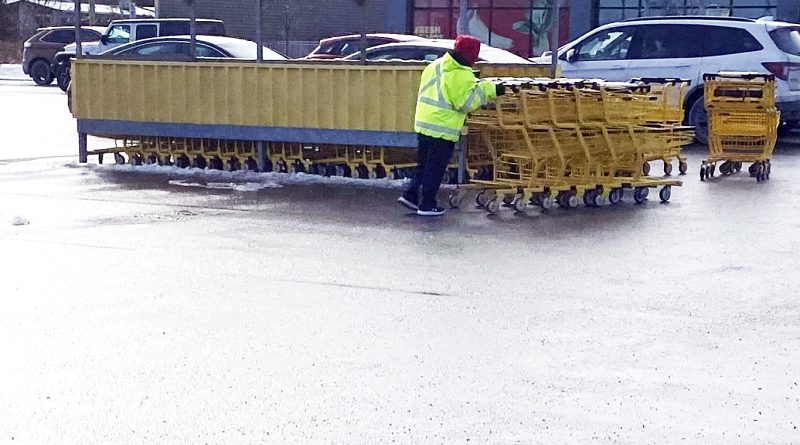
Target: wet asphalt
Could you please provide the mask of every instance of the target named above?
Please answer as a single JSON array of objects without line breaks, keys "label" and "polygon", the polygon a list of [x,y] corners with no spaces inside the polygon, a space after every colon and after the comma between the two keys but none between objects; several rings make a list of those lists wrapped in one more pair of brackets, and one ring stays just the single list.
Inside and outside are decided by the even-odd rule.
[{"label": "wet asphalt", "polygon": [[435,220],[412,216],[395,202],[400,185],[301,184],[284,176],[209,175],[77,164],[77,139],[60,90],[4,80],[0,85],[0,118],[4,131],[0,167],[0,443],[535,443],[800,443],[797,427],[800,408],[800,303],[797,296],[800,236],[800,146],[783,139],[774,156],[771,180],[760,184],[743,174],[700,183],[696,171],[705,152],[701,146],[687,149],[691,168],[669,203],[634,204],[629,195],[620,206],[488,215],[470,203]]}]

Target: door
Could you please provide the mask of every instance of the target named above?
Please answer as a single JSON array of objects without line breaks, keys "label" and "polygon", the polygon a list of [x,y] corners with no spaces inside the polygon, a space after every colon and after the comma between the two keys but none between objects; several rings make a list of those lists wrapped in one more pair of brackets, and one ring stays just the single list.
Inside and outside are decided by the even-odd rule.
[{"label": "door", "polygon": [[564,77],[584,78],[596,78],[614,81],[620,81],[627,80],[625,72],[629,62],[628,55],[635,28],[628,26],[622,26],[601,30],[591,35],[571,48],[561,57],[562,72]]},{"label": "door", "polygon": [[701,48],[709,38],[703,35],[703,26],[675,24],[649,24],[639,26],[630,48],[630,62],[625,75],[627,79],[644,77],[665,78],[679,78],[689,80],[693,86],[698,84],[701,75],[700,71],[702,58]]}]

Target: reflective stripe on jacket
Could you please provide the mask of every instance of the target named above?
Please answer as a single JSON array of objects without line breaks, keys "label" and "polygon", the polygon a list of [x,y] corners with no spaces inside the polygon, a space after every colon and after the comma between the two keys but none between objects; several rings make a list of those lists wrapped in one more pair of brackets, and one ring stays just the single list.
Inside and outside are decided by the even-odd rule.
[{"label": "reflective stripe on jacket", "polygon": [[496,89],[494,83],[478,80],[470,68],[460,64],[448,53],[433,62],[425,68],[422,74],[416,109],[414,130],[418,133],[433,137],[457,142],[460,137],[461,131],[468,113],[477,109],[496,98]]}]

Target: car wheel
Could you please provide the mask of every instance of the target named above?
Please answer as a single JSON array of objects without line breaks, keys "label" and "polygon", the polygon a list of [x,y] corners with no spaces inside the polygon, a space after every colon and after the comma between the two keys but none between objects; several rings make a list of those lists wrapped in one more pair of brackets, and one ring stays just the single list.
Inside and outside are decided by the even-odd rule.
[{"label": "car wheel", "polygon": [[70,81],[70,74],[69,69],[61,65],[59,65],[56,70],[56,81],[59,87],[62,91],[66,92]]},{"label": "car wheel", "polygon": [[695,127],[695,140],[699,143],[705,145],[708,143],[709,132],[708,123],[708,116],[704,104],[704,96],[700,94],[690,106],[688,114],[688,124]]},{"label": "car wheel", "polygon": [[54,78],[51,71],[50,66],[46,61],[42,60],[37,60],[32,63],[29,71],[32,79],[37,85],[44,86],[51,84]]}]

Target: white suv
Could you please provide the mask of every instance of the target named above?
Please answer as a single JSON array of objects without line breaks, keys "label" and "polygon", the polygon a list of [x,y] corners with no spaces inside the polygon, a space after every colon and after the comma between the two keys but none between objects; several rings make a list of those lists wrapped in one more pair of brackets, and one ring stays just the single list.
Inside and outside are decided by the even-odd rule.
[{"label": "white suv", "polygon": [[[781,22],[735,18],[693,17],[660,17],[633,19],[601,26],[559,49],[559,57],[564,77],[597,78],[619,81],[645,77],[690,79],[691,85],[686,101],[686,123],[696,127],[696,140],[706,144],[708,131],[706,114],[703,103],[702,74],[723,71],[739,71],[773,73],[777,81],[777,99],[782,121],[790,127],[800,124],[800,25]],[[549,56],[531,59],[539,63],[548,63]]]}]

